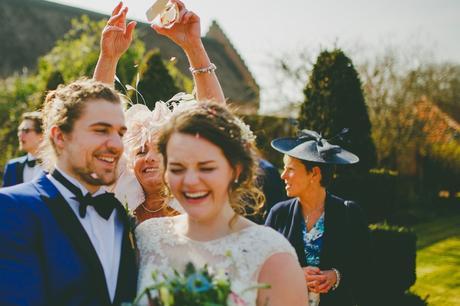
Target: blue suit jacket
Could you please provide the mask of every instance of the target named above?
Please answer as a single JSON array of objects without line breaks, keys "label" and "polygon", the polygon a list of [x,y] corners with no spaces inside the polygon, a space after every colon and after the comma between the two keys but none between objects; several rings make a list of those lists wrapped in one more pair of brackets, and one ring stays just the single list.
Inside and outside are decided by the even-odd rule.
[{"label": "blue suit jacket", "polygon": [[23,172],[27,159],[27,155],[25,155],[20,157],[9,160],[5,166],[5,168],[3,178],[3,187],[13,186],[18,184],[23,183]]},{"label": "blue suit jacket", "polygon": [[128,237],[129,226],[127,216],[123,215],[124,229],[117,287],[113,304],[110,301],[102,266],[89,238],[78,219],[57,189],[46,176],[42,175],[34,181],[0,190],[0,305],[98,305],[117,305],[125,301],[132,301],[136,292],[137,271],[135,255]]}]

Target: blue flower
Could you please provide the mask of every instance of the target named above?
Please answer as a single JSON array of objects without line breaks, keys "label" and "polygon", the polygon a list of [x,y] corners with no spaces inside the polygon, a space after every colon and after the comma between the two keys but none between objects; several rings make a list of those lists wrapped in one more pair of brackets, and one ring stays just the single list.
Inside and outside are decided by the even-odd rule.
[{"label": "blue flower", "polygon": [[190,275],[187,280],[187,289],[191,291],[191,292],[198,293],[207,291],[211,288],[211,284],[209,282],[206,277],[205,277],[201,274],[197,273],[193,273],[195,274]]}]

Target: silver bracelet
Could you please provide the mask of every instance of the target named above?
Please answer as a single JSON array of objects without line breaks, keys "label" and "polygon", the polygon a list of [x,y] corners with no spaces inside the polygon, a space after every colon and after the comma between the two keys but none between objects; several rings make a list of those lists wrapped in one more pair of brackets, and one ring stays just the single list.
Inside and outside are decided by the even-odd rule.
[{"label": "silver bracelet", "polygon": [[190,72],[193,74],[206,73],[210,73],[216,70],[217,68],[215,64],[213,63],[209,63],[211,64],[207,67],[198,68],[190,67],[189,68]]},{"label": "silver bracelet", "polygon": [[340,283],[341,279],[341,275],[339,271],[337,269],[333,268],[331,269],[335,272],[336,276],[336,282],[331,288],[331,290],[336,290]]}]

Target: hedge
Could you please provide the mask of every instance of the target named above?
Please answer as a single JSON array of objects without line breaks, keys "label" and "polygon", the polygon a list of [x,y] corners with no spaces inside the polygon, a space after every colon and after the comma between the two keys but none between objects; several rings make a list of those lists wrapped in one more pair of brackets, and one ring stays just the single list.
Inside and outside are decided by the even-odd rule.
[{"label": "hedge", "polygon": [[403,295],[416,281],[416,234],[406,228],[385,224],[376,224],[370,225],[372,244],[372,253],[374,260],[373,274],[375,277],[374,285],[377,290],[377,295],[376,300],[390,300]]}]

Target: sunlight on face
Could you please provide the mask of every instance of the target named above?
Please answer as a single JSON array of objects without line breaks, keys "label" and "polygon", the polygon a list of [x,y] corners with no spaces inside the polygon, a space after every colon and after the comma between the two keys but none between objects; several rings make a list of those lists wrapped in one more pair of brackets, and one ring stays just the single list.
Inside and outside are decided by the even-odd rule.
[{"label": "sunlight on face", "polygon": [[188,134],[174,133],[171,137],[166,147],[167,161],[166,180],[173,194],[190,217],[197,220],[210,220],[214,218],[218,218],[223,212],[223,210],[230,207],[228,191],[230,183],[233,181],[234,172],[230,164],[219,147],[205,139]]},{"label": "sunlight on face", "polygon": [[65,135],[62,153],[58,158],[59,165],[70,174],[79,179],[86,185],[91,186],[109,185],[116,181],[117,173],[117,165],[123,150],[122,138],[126,130],[123,111],[120,104],[116,103],[112,103],[104,100],[96,100],[86,103],[82,116],[76,120],[72,131],[69,135]]},{"label": "sunlight on face", "polygon": [[28,153],[33,153],[37,150],[42,139],[42,134],[36,132],[35,127],[34,121],[26,119],[27,120],[23,120],[18,128],[18,134],[19,144],[20,150],[24,151]]},{"label": "sunlight on face", "polygon": [[155,144],[151,142],[147,142],[144,146],[135,149],[134,156],[134,172],[138,180],[145,192],[153,192],[162,188],[163,184],[163,178],[162,156],[157,150]]},{"label": "sunlight on face", "polygon": [[286,155],[285,154],[283,159],[284,165],[284,169],[280,177],[284,180],[286,187],[285,186],[286,192],[289,197],[295,197],[300,196],[303,192],[307,191],[310,184],[312,173],[308,172],[303,164],[299,159]]}]

